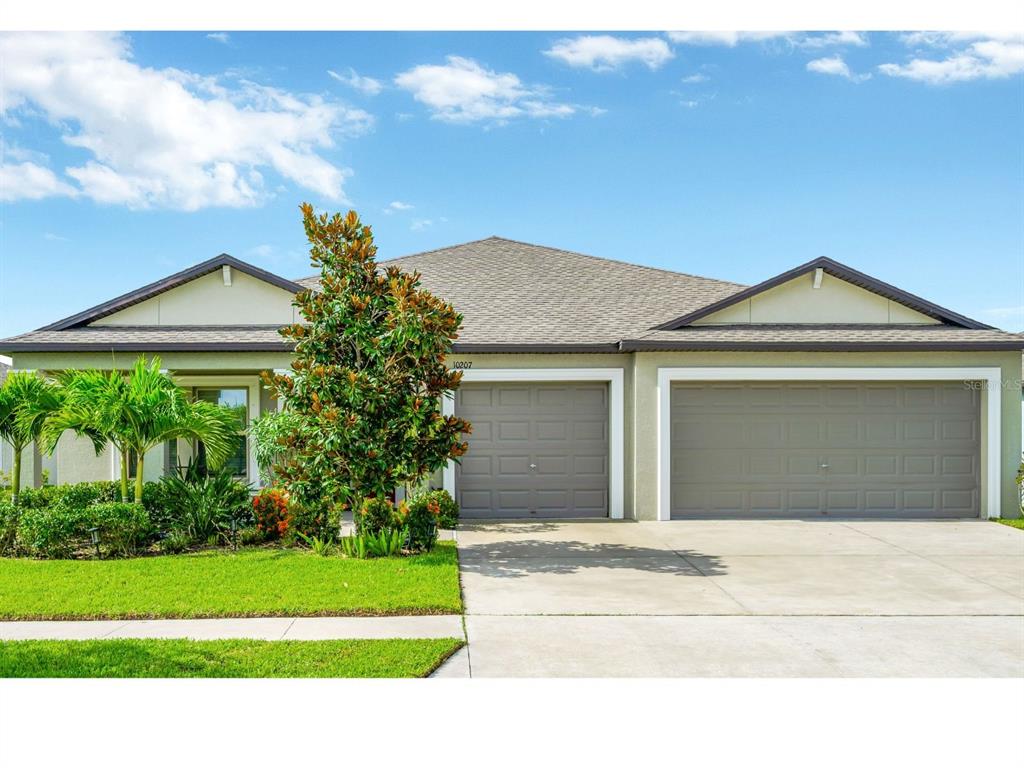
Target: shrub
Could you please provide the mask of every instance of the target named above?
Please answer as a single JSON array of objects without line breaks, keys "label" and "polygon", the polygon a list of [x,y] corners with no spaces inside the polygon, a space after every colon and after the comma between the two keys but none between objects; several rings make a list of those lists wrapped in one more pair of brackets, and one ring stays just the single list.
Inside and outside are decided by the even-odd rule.
[{"label": "shrub", "polygon": [[99,528],[101,547],[109,554],[129,556],[135,553],[137,547],[147,539],[151,531],[151,526],[149,516],[143,505],[134,503],[114,502],[106,502],[93,505],[86,510],[90,517],[91,527]]},{"label": "shrub", "polygon": [[459,507],[447,490],[440,489],[416,493],[410,499],[410,508],[421,504],[436,507],[437,522],[438,528],[449,529],[457,528],[459,516]]},{"label": "shrub", "polygon": [[191,545],[191,538],[185,531],[177,530],[171,530],[160,540],[159,544],[161,551],[165,554],[175,554],[183,552]]},{"label": "shrub", "polygon": [[261,544],[267,540],[267,536],[265,532],[257,527],[253,526],[241,528],[238,532],[238,540],[241,545],[246,546],[253,546]]},{"label": "shrub", "polygon": [[285,490],[278,488],[271,488],[262,490],[252,498],[251,505],[256,529],[261,532],[265,539],[276,539],[286,535],[291,523],[292,514],[289,508],[289,496]]},{"label": "shrub", "polygon": [[292,516],[291,527],[294,532],[303,536],[328,537],[336,537],[340,530],[340,515],[336,510],[327,508],[320,504],[298,504],[292,498],[290,506]]},{"label": "shrub", "polygon": [[19,507],[38,509],[59,505],[76,508],[84,508],[93,504],[120,501],[120,492],[118,483],[113,481],[93,481],[62,485],[45,485],[39,488],[22,489],[19,499]]},{"label": "shrub", "polygon": [[[249,486],[233,479],[228,470],[217,474],[202,475],[197,472],[187,472],[184,476],[174,475],[165,476],[159,483],[160,488],[152,488],[150,505],[161,507],[157,514],[158,528],[165,531],[175,529],[186,531],[196,542],[206,542],[213,536],[218,536],[228,529],[233,518],[240,527],[249,524],[252,519],[249,500]],[[142,497],[145,503],[145,489]]]},{"label": "shrub", "polygon": [[141,505],[118,502],[105,502],[82,508],[60,504],[45,508],[31,508],[22,510],[18,530],[19,541],[33,554],[50,558],[63,558],[71,556],[77,550],[91,546],[90,528],[98,528],[102,550],[107,555],[131,555],[149,536],[151,529],[148,515]]},{"label": "shrub", "polygon": [[409,548],[413,550],[431,550],[437,540],[439,507],[438,503],[424,494],[414,498],[408,502],[401,502],[396,509],[396,516],[409,533]]},{"label": "shrub", "polygon": [[0,499],[0,556],[14,554],[17,542],[17,530],[21,509],[8,501]]},{"label": "shrub", "polygon": [[356,530],[359,534],[376,534],[383,530],[398,527],[402,523],[397,519],[395,507],[392,502],[386,498],[367,498],[354,516],[354,522]]},{"label": "shrub", "polygon": [[43,557],[56,558],[68,557],[79,547],[88,542],[89,538],[88,530],[92,525],[92,518],[88,508],[79,508],[57,505],[52,507],[30,508],[22,510],[18,527],[18,540],[32,553]]}]

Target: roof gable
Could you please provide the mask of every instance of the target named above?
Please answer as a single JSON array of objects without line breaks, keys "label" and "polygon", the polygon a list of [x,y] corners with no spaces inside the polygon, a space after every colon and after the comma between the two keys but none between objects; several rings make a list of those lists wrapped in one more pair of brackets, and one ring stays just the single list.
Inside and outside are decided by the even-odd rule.
[{"label": "roof gable", "polygon": [[[974,329],[987,329],[991,327],[902,290],[826,257],[820,257],[756,285],[739,291],[653,328],[657,330],[674,330],[688,326],[715,323],[805,322],[830,323],[872,322],[878,324],[925,324],[929,322]],[[785,293],[785,285],[795,283],[800,277],[818,273],[823,280],[815,279],[815,284],[822,285],[825,274],[861,290],[866,294],[879,297],[876,311],[869,320],[859,315],[861,310],[868,312],[869,301],[863,302],[856,315],[844,317],[828,315],[842,312],[842,306],[825,308],[826,314],[800,319],[800,308],[793,306],[793,314],[786,319],[768,320],[754,318],[753,303],[760,300],[763,305],[771,303]],[[748,308],[747,316],[742,315],[745,301]]]},{"label": "roof gable", "polygon": [[39,329],[43,331],[63,330],[85,326],[139,304],[212,273],[222,270],[225,266],[263,282],[293,293],[307,290],[304,286],[223,253],[211,259],[98,305]]}]

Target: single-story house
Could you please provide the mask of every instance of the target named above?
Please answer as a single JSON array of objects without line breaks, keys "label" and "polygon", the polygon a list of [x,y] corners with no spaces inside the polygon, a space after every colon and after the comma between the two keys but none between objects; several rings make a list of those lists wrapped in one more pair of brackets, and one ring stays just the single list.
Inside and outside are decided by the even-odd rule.
[{"label": "single-story house", "polygon": [[[749,286],[493,237],[389,261],[404,270],[420,272],[426,288],[452,302],[466,319],[450,363],[466,372],[463,385],[445,407],[474,423],[468,454],[435,480],[453,492],[467,517],[602,517],[659,520],[693,517],[860,517],[913,518],[1018,516],[1019,508],[1014,481],[1021,451],[1021,337],[984,324],[829,259],[818,258]],[[240,408],[251,419],[278,406],[257,376],[265,369],[289,369],[290,347],[276,329],[298,319],[292,295],[318,286],[316,276],[291,281],[224,254],[32,332],[0,341],[0,354],[12,355],[15,369],[127,368],[140,353],[158,354],[179,383],[197,396]],[[66,434],[54,455],[25,461],[31,480],[46,466],[53,483],[117,477],[117,456],[95,456],[90,444]],[[144,466],[154,476],[188,457],[184,441],[164,446]],[[242,439],[234,465],[239,473],[257,482],[251,447]]]}]

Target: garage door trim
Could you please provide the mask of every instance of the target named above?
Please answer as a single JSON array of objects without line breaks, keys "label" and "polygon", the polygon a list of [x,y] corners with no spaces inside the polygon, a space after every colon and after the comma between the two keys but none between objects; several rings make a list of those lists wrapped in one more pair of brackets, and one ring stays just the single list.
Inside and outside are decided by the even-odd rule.
[{"label": "garage door trim", "polygon": [[[609,391],[609,517],[613,519],[624,519],[624,368],[560,368],[526,369],[471,368],[463,371],[463,381],[500,383],[594,381],[608,383]],[[443,488],[456,497],[456,481],[455,462],[449,461],[443,472]],[[442,402],[442,412],[444,416],[454,415],[455,409],[454,397],[445,397]]]},{"label": "garage door trim", "polygon": [[982,507],[988,519],[1000,516],[1000,414],[1001,370],[996,367],[841,367],[832,368],[811,367],[658,367],[657,424],[657,451],[658,520],[671,520],[670,494],[671,490],[670,398],[672,382],[677,381],[951,381],[978,382],[982,384],[982,419],[985,436],[982,446],[982,465],[981,479]]}]

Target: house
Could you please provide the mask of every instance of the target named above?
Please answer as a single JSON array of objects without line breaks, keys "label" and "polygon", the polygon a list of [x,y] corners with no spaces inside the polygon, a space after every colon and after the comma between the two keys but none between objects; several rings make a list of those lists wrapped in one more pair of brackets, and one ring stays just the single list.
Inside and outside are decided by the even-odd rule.
[{"label": "house", "polygon": [[[1024,339],[981,323],[826,258],[816,259],[750,287],[494,237],[389,261],[421,275],[426,288],[452,302],[466,317],[450,363],[465,372],[464,384],[445,406],[475,425],[462,465],[450,465],[435,481],[454,492],[466,517],[604,517],[649,520],[694,517],[977,517],[1019,514],[1014,478],[1021,455],[1021,401],[1018,390]],[[317,287],[317,277],[289,280],[223,255],[32,332],[0,342],[17,369],[127,368],[139,353],[158,354],[180,384],[199,397],[237,407],[250,419],[280,406],[260,384],[259,371],[289,368],[289,347],[276,328],[297,319],[293,293]],[[117,456],[95,456],[90,444],[66,434],[53,457],[39,457],[55,483],[117,476]],[[154,476],[189,457],[186,443],[164,445],[144,466]],[[234,465],[239,473],[257,481],[252,452],[242,436]]]}]

